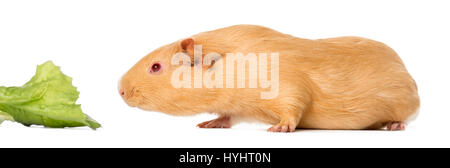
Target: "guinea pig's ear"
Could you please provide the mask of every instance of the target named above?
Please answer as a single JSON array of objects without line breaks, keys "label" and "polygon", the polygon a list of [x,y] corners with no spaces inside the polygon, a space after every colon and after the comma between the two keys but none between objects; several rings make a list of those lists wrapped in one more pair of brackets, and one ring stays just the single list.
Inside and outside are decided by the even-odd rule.
[{"label": "guinea pig's ear", "polygon": [[181,41],[180,46],[183,52],[184,52],[191,57],[191,66],[198,65],[196,64],[201,63],[201,61],[197,61],[196,63],[196,60],[194,58],[195,54],[194,39],[190,38],[188,38]]},{"label": "guinea pig's ear", "polygon": [[194,53],[194,40],[191,38],[186,38],[188,39],[184,39],[180,44],[180,46],[184,53],[185,51],[189,56],[193,57]]},{"label": "guinea pig's ear", "polygon": [[[204,57],[204,55],[202,55],[202,59],[198,60],[195,60],[194,57],[196,48],[194,46],[194,39],[190,38],[188,38],[181,41],[180,46],[183,52],[184,52],[190,56],[191,58],[191,66],[194,66],[198,64],[202,64],[202,61]],[[213,64],[214,66],[214,61],[208,66],[203,66],[203,68],[208,68],[212,67]],[[196,51],[200,53],[202,52],[200,51]],[[201,48],[200,49],[201,51]]]}]

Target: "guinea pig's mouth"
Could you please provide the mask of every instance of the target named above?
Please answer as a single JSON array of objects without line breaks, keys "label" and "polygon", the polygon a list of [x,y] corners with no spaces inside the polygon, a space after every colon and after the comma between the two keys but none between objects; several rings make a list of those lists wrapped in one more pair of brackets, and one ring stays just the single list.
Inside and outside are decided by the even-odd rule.
[{"label": "guinea pig's mouth", "polygon": [[146,108],[149,104],[151,104],[146,97],[145,97],[141,94],[137,94],[136,96],[135,94],[134,100],[133,100],[129,102],[128,103],[129,106],[134,108],[135,107],[142,109]]},{"label": "guinea pig's mouth", "polygon": [[139,94],[139,98],[137,98],[141,101],[137,101],[134,107],[136,107],[143,110],[154,110],[155,107],[154,106],[152,99],[147,97],[143,94]]},{"label": "guinea pig's mouth", "polygon": [[130,91],[132,92],[124,93],[123,94],[121,90],[121,93],[122,97],[126,104],[131,107],[136,107],[140,106],[142,102],[140,100],[142,99],[142,95],[137,91],[136,92],[134,88]]},{"label": "guinea pig's mouth", "polygon": [[139,103],[135,102],[126,101],[127,105],[134,108],[135,107],[137,107]]},{"label": "guinea pig's mouth", "polygon": [[141,105],[141,103],[138,98],[134,97],[132,98],[130,98],[124,99],[125,103],[129,106],[135,108],[133,107],[137,107]]}]

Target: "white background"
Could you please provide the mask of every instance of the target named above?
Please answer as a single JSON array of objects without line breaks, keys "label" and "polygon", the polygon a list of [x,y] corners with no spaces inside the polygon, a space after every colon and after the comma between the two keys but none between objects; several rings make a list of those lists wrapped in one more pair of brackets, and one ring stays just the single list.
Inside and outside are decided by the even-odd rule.
[{"label": "white background", "polygon": [[[244,1],[240,0],[212,1],[95,1],[91,0],[65,1],[15,1],[0,1],[0,86],[21,86],[33,76],[37,65],[49,60],[62,67],[63,72],[72,77],[81,94],[78,103],[82,104],[83,111],[101,123],[104,127],[94,132],[88,128],[60,129],[51,129],[34,126],[29,129],[17,123],[5,122],[0,126],[0,147],[450,147],[449,78],[450,43],[449,26],[450,7],[448,1],[381,1],[311,1],[307,2],[293,1]],[[236,24],[254,24],[266,26],[285,33],[304,38],[324,38],[349,35],[366,37],[386,43],[397,51],[418,84],[421,100],[421,112],[416,121],[411,123],[404,132],[368,131],[327,131],[301,130],[291,134],[269,133],[265,131],[270,125],[254,124],[240,124],[231,129],[196,129],[196,123],[215,118],[209,114],[190,117],[176,117],[154,112],[148,112],[127,107],[118,94],[117,83],[121,76],[143,56],[160,46],[197,33]]]}]

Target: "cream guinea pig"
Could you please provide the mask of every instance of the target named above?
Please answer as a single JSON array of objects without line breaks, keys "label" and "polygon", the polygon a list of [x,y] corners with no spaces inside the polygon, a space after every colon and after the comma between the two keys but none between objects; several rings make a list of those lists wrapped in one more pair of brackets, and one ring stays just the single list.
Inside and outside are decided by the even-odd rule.
[{"label": "cream guinea pig", "polygon": [[[233,124],[242,119],[252,119],[273,125],[267,131],[278,132],[293,132],[296,128],[317,129],[337,129],[350,130],[373,129],[404,130],[408,121],[415,115],[419,107],[419,98],[416,84],[408,72],[399,56],[389,47],[382,43],[368,39],[357,37],[343,37],[313,40],[299,38],[264,27],[252,25],[237,25],[201,33],[185,39],[160,47],[143,58],[124,75],[120,82],[120,94],[129,106],[151,111],[157,111],[172,115],[193,115],[206,112],[218,115],[217,119],[197,124],[201,128],[230,128]],[[211,65],[200,65],[200,73],[214,72],[225,68],[227,53],[278,53],[278,58],[276,95],[269,99],[261,99],[261,93],[269,89],[259,87],[250,89],[249,79],[245,79],[246,87],[242,88],[215,87],[211,88],[203,87],[199,88],[175,87],[173,83],[173,74],[181,67],[191,69],[191,79],[195,78],[195,67],[198,63],[194,57],[197,45],[200,46],[200,57],[204,59],[208,53],[215,53],[221,55],[222,59],[215,59]],[[177,63],[173,65],[173,58],[178,52],[190,57],[189,64]],[[250,73],[250,62],[245,72]]]}]

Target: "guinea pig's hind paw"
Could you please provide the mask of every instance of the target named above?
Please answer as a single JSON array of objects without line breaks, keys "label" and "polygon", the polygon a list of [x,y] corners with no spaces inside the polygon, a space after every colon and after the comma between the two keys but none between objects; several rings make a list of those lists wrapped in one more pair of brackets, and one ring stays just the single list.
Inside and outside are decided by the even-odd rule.
[{"label": "guinea pig's hind paw", "polygon": [[219,118],[212,120],[204,122],[201,123],[197,125],[200,128],[231,128],[231,124],[230,117],[219,117]]},{"label": "guinea pig's hind paw", "polygon": [[406,126],[406,123],[400,122],[389,122],[388,124],[387,122],[386,129],[389,131],[398,131],[405,130]]},{"label": "guinea pig's hind paw", "polygon": [[295,130],[295,126],[284,125],[278,124],[279,125],[275,125],[268,129],[267,131],[272,132],[286,132],[284,133],[290,132],[294,132]]}]

